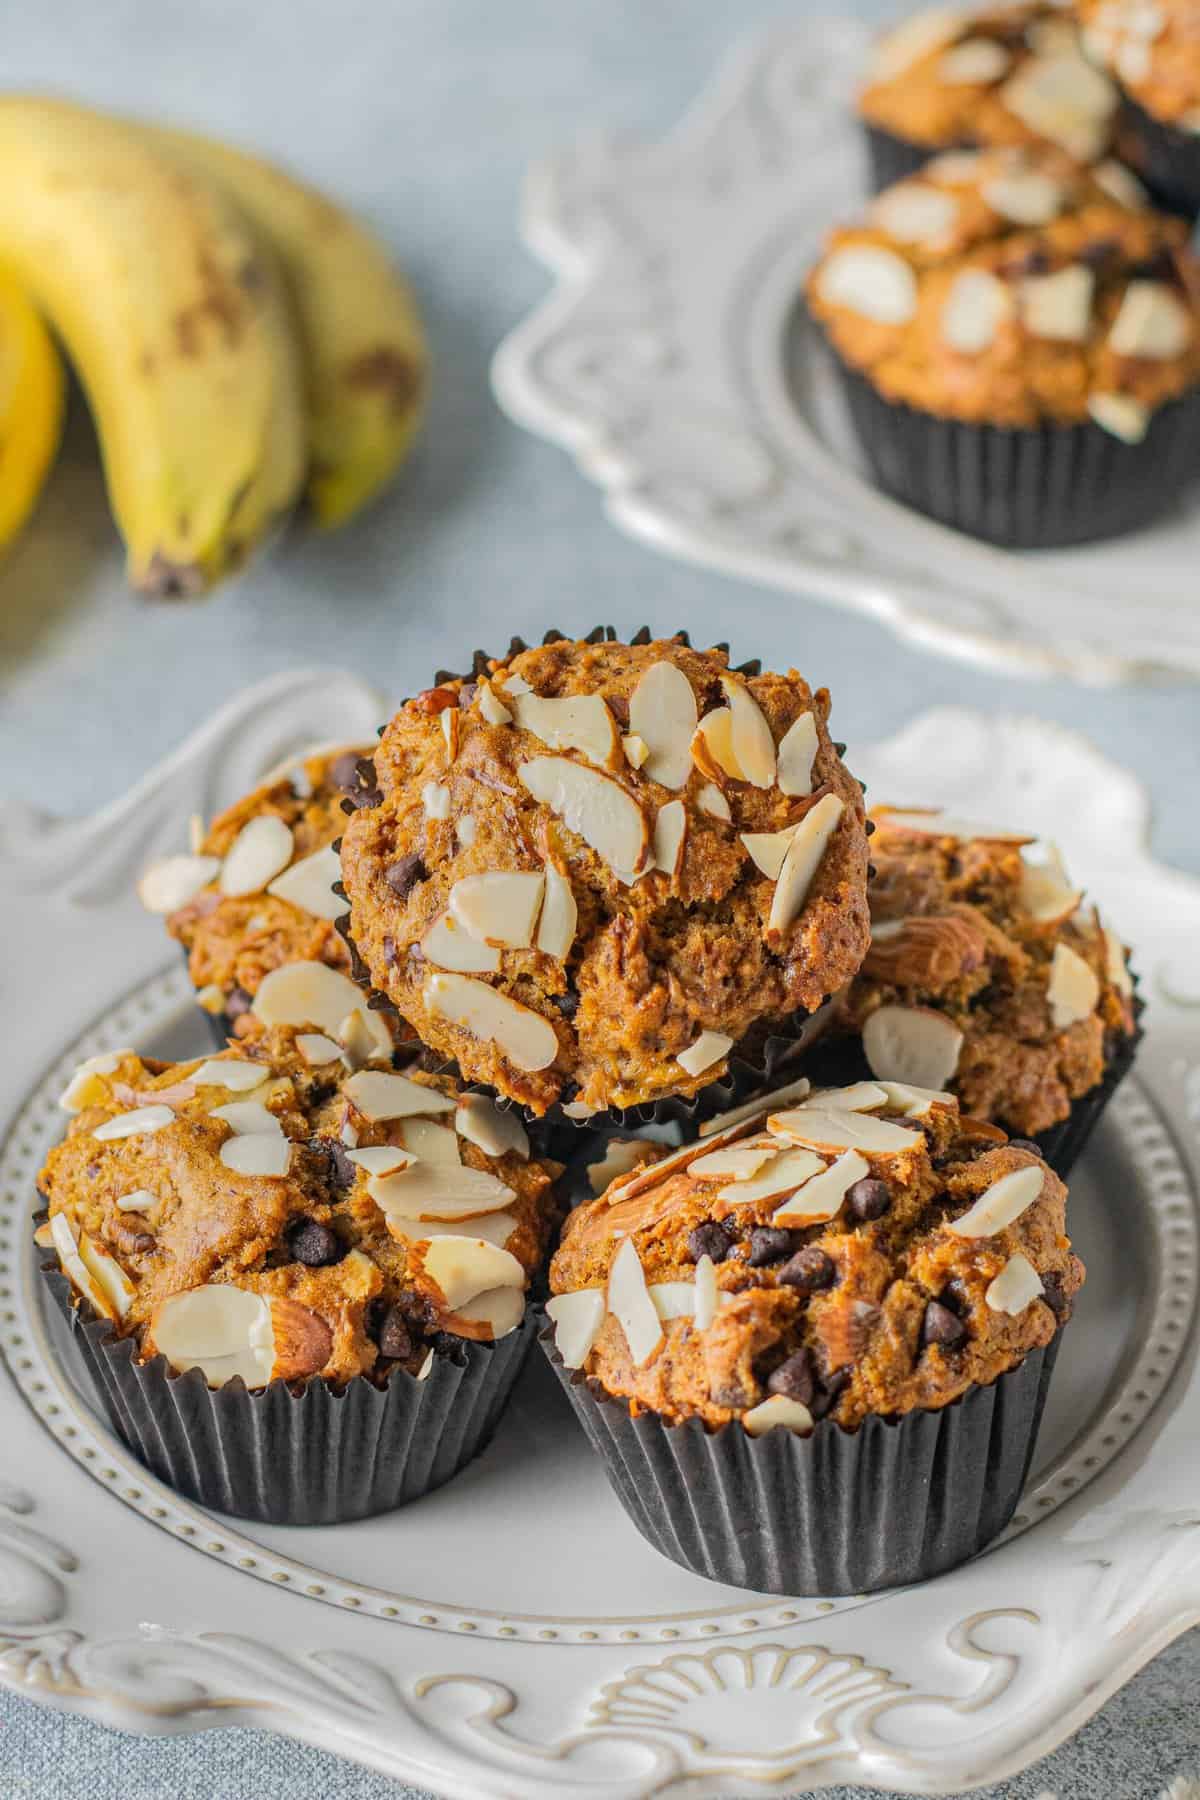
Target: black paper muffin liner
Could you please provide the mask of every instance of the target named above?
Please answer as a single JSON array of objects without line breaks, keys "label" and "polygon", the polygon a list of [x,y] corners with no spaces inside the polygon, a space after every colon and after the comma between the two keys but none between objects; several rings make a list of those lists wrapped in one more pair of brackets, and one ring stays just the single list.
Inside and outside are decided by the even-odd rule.
[{"label": "black paper muffin liner", "polygon": [[[579,1130],[636,1129],[652,1124],[678,1124],[686,1134],[710,1117],[733,1106],[782,1077],[822,1028],[820,1012],[812,1014],[798,1013],[760,1025],[732,1048],[727,1074],[690,1095],[671,1095],[625,1108],[613,1107],[576,1119],[559,1102],[539,1116],[527,1108],[518,1107],[528,1127],[545,1131],[549,1154],[567,1160],[577,1147]],[[366,994],[369,1008],[397,1014],[396,1004],[371,984],[370,972],[351,935],[349,911],[334,922],[349,951],[352,977]],[[466,670],[438,669],[434,676],[435,686],[452,680],[475,681],[486,673],[490,661],[510,659],[533,646],[515,635],[501,658],[480,648],[472,651]],[[627,641],[634,646],[651,642],[656,635],[645,625],[625,641],[612,625],[597,625],[579,640],[590,643]],[[753,658],[731,666],[733,672],[751,676],[761,673],[761,659]],[[571,635],[552,627],[542,636],[542,645],[567,640]],[[668,634],[686,646],[692,645],[687,629]],[[493,1095],[501,1105],[516,1105],[481,1084],[470,1084]],[[437,1065],[444,1072],[458,1076],[457,1066],[450,1061]],[[729,654],[728,641],[711,647]],[[352,800],[343,803],[348,813],[356,810]],[[341,884],[335,884],[333,892],[345,895]]]},{"label": "black paper muffin liner", "polygon": [[1187,483],[1200,476],[1200,387],[1156,409],[1141,443],[1127,444],[1093,422],[1019,429],[962,422],[886,400],[866,377],[850,366],[829,346],[858,439],[877,485],[890,496],[945,525],[1010,550],[1059,548],[1113,537],[1142,528],[1176,504]]},{"label": "black paper muffin liner", "polygon": [[396,1366],[381,1387],[360,1376],[339,1390],[318,1379],[296,1385],[277,1380],[261,1390],[249,1390],[239,1378],[210,1390],[199,1368],[176,1374],[162,1355],[141,1363],[133,1337],[122,1337],[75,1291],[55,1260],[41,1264],[44,1277],[70,1328],[114,1431],[152,1474],[191,1500],[219,1512],[271,1524],[322,1525],[354,1521],[404,1506],[448,1482],[488,1445],[534,1339],[536,1322],[531,1309],[517,1329],[492,1345],[460,1339],[453,1356],[435,1353],[429,1376],[421,1381]]},{"label": "black paper muffin liner", "polygon": [[974,148],[966,144],[935,146],[922,145],[898,136],[882,128],[862,121],[867,147],[869,171],[869,191],[876,195],[893,184],[915,174],[934,157],[954,150]]},{"label": "black paper muffin liner", "polygon": [[1122,109],[1118,141],[1122,157],[1137,173],[1158,205],[1194,221],[1200,213],[1200,134],[1187,132],[1150,114],[1126,91],[1122,89]]},{"label": "black paper muffin liner", "polygon": [[987,1386],[976,1386],[944,1409],[914,1411],[896,1418],[871,1417],[854,1433],[822,1420],[807,1439],[781,1428],[752,1439],[736,1421],[710,1433],[696,1417],[675,1426],[648,1412],[632,1416],[627,1401],[606,1394],[599,1383],[563,1366],[547,1324],[539,1340],[620,1501],[637,1529],[660,1553],[698,1575],[753,1591],[800,1597],[862,1594],[931,1579],[976,1555],[1010,1523],[1028,1474],[1062,1333]]}]

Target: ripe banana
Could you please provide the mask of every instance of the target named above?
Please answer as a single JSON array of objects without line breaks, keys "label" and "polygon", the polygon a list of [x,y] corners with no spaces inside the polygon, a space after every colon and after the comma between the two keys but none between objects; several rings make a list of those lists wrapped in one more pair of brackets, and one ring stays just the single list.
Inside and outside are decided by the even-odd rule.
[{"label": "ripe banana", "polygon": [[306,354],[309,382],[309,470],[306,496],[317,523],[328,528],[344,522],[386,483],[408,451],[423,412],[428,371],[427,339],[411,292],[377,240],[344,211],[273,166],[236,149],[188,132],[147,126],[147,140],[175,156],[183,167],[219,182],[276,251],[290,288]]},{"label": "ripe banana", "polygon": [[6,546],[17,534],[33,508],[57,450],[63,419],[65,384],[62,362],[42,319],[15,281],[0,269],[0,547]]},{"label": "ripe banana", "polygon": [[127,544],[131,581],[146,593],[173,597],[199,592],[233,568],[290,509],[302,486],[306,463],[303,375],[283,283],[271,254],[221,189],[156,153],[128,125],[67,102],[17,95],[0,97],[0,254],[54,325],[78,370],[95,416],[113,511]]}]

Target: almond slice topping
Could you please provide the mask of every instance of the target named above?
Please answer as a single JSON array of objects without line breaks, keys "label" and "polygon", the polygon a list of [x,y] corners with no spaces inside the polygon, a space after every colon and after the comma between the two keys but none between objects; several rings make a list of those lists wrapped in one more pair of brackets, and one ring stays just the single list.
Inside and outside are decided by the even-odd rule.
[{"label": "almond slice topping", "polygon": [[888,1004],[876,1009],[865,1022],[862,1033],[863,1049],[872,1073],[882,1080],[892,1080],[931,1089],[943,1089],[956,1071],[963,1042],[963,1034],[948,1018],[932,1009]]},{"label": "almond slice topping", "polygon": [[56,1213],[50,1218],[48,1230],[50,1245],[58,1256],[63,1271],[74,1286],[101,1317],[112,1319],[115,1315],[113,1305],[105,1291],[100,1287],[80,1256],[79,1245],[74,1229],[64,1213]]},{"label": "almond slice topping", "polygon": [[1119,936],[1107,926],[1099,924],[1106,953],[1106,974],[1111,985],[1127,999],[1132,998],[1134,988],[1124,946]]},{"label": "almond slice topping", "polygon": [[74,1115],[92,1105],[104,1103],[109,1096],[108,1085],[98,1078],[115,1072],[124,1054],[134,1055],[134,1051],[98,1054],[83,1061],[76,1067],[66,1088],[59,1098],[58,1106],[65,1111]]},{"label": "almond slice topping", "polygon": [[232,1092],[246,1092],[260,1086],[271,1077],[272,1071],[267,1065],[233,1058],[205,1061],[193,1071],[189,1079],[194,1085],[220,1087]]},{"label": "almond slice topping", "polygon": [[807,1149],[780,1149],[755,1176],[720,1189],[717,1196],[721,1200],[740,1205],[778,1198],[793,1192],[826,1168],[822,1158]]},{"label": "almond slice topping", "polygon": [[259,892],[290,863],[294,852],[293,834],[285,822],[276,815],[264,814],[249,821],[242,829],[224,858],[218,880],[219,890],[225,896],[239,896]]},{"label": "almond slice topping", "polygon": [[831,1220],[840,1212],[847,1190],[859,1180],[870,1175],[870,1165],[858,1151],[850,1150],[841,1155],[834,1163],[815,1175],[779,1207],[772,1216],[772,1226],[804,1225]]},{"label": "almond slice topping", "polygon": [[747,1144],[737,1144],[713,1151],[694,1160],[687,1171],[691,1178],[705,1180],[725,1178],[738,1182],[747,1181],[771,1158],[778,1154],[778,1143],[768,1138]]},{"label": "almond slice topping", "polygon": [[176,1115],[168,1105],[147,1105],[112,1117],[96,1128],[91,1134],[94,1139],[100,1141],[111,1141],[142,1134],[153,1134],[173,1123]]},{"label": "almond slice topping", "polygon": [[368,1181],[368,1193],[385,1214],[394,1211],[415,1219],[462,1220],[504,1209],[515,1197],[513,1191],[491,1173],[461,1165],[453,1168],[414,1161],[408,1167],[389,1175],[371,1177]]},{"label": "almond slice topping", "polygon": [[1017,1219],[1040,1198],[1044,1186],[1045,1170],[1038,1166],[1028,1166],[1013,1171],[993,1183],[975,1202],[968,1212],[948,1224],[948,1228],[953,1234],[965,1238],[985,1238],[995,1235]]},{"label": "almond slice topping", "polygon": [[1034,923],[1050,925],[1062,924],[1076,910],[1082,898],[1082,893],[1071,886],[1059,851],[1054,844],[1046,844],[1042,862],[1031,862],[1022,854],[1020,901]]},{"label": "almond slice topping", "polygon": [[1018,1253],[1011,1256],[1001,1272],[991,1283],[985,1293],[985,1301],[990,1309],[1012,1316],[1020,1315],[1034,1299],[1044,1292],[1043,1282],[1026,1257]]},{"label": "almond slice topping", "polygon": [[180,854],[168,857],[151,864],[144,872],[137,885],[137,893],[143,907],[155,914],[170,914],[182,907],[216,879],[221,869],[221,860],[213,856]]},{"label": "almond slice topping", "polygon": [[756,866],[764,876],[773,881],[777,880],[781,872],[787,852],[798,827],[792,826],[776,832],[764,833],[741,833],[740,840]]},{"label": "almond slice topping", "polygon": [[607,1309],[621,1324],[633,1362],[640,1367],[656,1352],[663,1340],[662,1324],[647,1289],[643,1268],[632,1238],[627,1238],[621,1245],[612,1262],[607,1284]]},{"label": "almond slice topping", "polygon": [[107,1300],[107,1315],[120,1319],[127,1316],[136,1294],[136,1286],[118,1262],[86,1234],[81,1233],[78,1248],[79,1259]]},{"label": "almond slice topping", "polygon": [[147,1189],[137,1189],[121,1196],[116,1200],[116,1210],[120,1212],[137,1211],[146,1212],[158,1206],[158,1197]]},{"label": "almond slice topping", "polygon": [[670,789],[681,789],[686,785],[691,769],[693,735],[697,727],[698,711],[690,681],[674,663],[664,660],[652,664],[647,668],[630,698],[630,731],[647,746],[648,754],[643,765],[647,777]]},{"label": "almond slice topping", "polygon": [[727,675],[721,675],[721,686],[728,703],[731,716],[731,739],[734,759],[744,772],[744,778],[757,788],[769,788],[775,783],[777,766],[776,750],[770,726],[758,703],[745,683]]},{"label": "almond slice topping", "polygon": [[815,716],[810,711],[799,715],[788,729],[779,745],[777,780],[781,792],[790,797],[807,797],[812,791],[812,771],[819,744],[819,739]]},{"label": "almond slice topping", "polygon": [[677,1060],[689,1075],[696,1077],[722,1059],[733,1045],[733,1038],[721,1032],[704,1030],[692,1045],[678,1055]]},{"label": "almond slice topping", "polygon": [[270,1306],[261,1295],[223,1283],[211,1283],[168,1297],[155,1309],[147,1335],[147,1346],[154,1354],[162,1354],[177,1372],[198,1367],[210,1387],[218,1388],[237,1376],[250,1388],[264,1386],[271,1378],[275,1360],[274,1332]]},{"label": "almond slice topping", "polygon": [[765,1118],[773,1107],[803,1099],[811,1092],[811,1083],[807,1077],[800,1078],[758,1098],[753,1098],[701,1124],[698,1135],[701,1140],[718,1133],[723,1136],[750,1121]]},{"label": "almond slice topping", "polygon": [[524,1072],[536,1072],[552,1065],[558,1053],[558,1039],[551,1025],[537,1013],[512,1000],[485,983],[463,975],[435,972],[426,977],[422,995],[431,1014],[459,1027],[478,1039],[494,1039],[504,1056]]},{"label": "almond slice topping", "polygon": [[517,1219],[513,1213],[502,1209],[493,1213],[470,1215],[469,1222],[460,1219],[444,1222],[413,1217],[389,1206],[383,1214],[389,1236],[394,1240],[414,1244],[448,1236],[461,1236],[467,1223],[472,1236],[504,1250],[517,1226]]},{"label": "almond slice topping", "polygon": [[456,1132],[489,1156],[497,1158],[511,1152],[523,1160],[528,1160],[530,1153],[529,1139],[518,1113],[514,1108],[502,1108],[486,1095],[465,1094],[458,1101],[454,1120]]},{"label": "almond slice topping", "polygon": [[498,698],[488,682],[482,682],[479,686],[477,698],[481,713],[487,723],[496,726],[512,724],[513,714]]},{"label": "almond slice topping", "polygon": [[410,1166],[414,1159],[411,1153],[405,1148],[388,1145],[378,1145],[347,1149],[346,1154],[349,1161],[364,1170],[369,1177],[380,1177],[396,1173]]},{"label": "almond slice topping", "polygon": [[552,1297],[546,1304],[545,1310],[555,1325],[555,1347],[565,1367],[575,1369],[582,1367],[591,1351],[602,1327],[606,1311],[606,1297],[603,1289],[585,1289]]},{"label": "almond slice topping", "polygon": [[705,783],[696,793],[696,804],[699,810],[708,816],[728,823],[732,822],[731,810],[728,801],[720,788],[712,783]]},{"label": "almond slice topping", "polygon": [[885,1087],[877,1082],[862,1081],[848,1086],[813,1090],[800,1104],[805,1108],[817,1108],[824,1111],[845,1112],[871,1111],[886,1105],[888,1097]]},{"label": "almond slice topping", "polygon": [[769,939],[782,937],[799,916],[805,904],[808,892],[843,812],[843,801],[832,793],[818,801],[796,828],[786,853],[774,893],[766,934]]},{"label": "almond slice topping", "polygon": [[801,1435],[810,1435],[814,1428],[814,1421],[810,1411],[803,1403],[783,1395],[773,1395],[743,1413],[741,1422],[746,1432],[753,1437],[758,1437],[777,1427],[783,1427]]},{"label": "almond slice topping", "polygon": [[316,1033],[302,1033],[297,1035],[295,1042],[301,1056],[310,1066],[321,1067],[341,1058],[341,1046],[327,1035]]},{"label": "almond slice topping", "polygon": [[344,1082],[342,1091],[364,1118],[373,1123],[419,1115],[428,1116],[453,1112],[456,1106],[455,1099],[434,1088],[424,1086],[399,1073],[364,1070],[351,1076]]},{"label": "almond slice topping", "polygon": [[660,808],[655,821],[653,845],[654,867],[667,875],[673,884],[677,881],[682,864],[687,830],[687,814],[682,800],[673,800]]},{"label": "almond slice topping", "polygon": [[619,735],[614,718],[602,696],[597,694],[573,695],[561,698],[543,698],[533,693],[514,696],[513,711],[517,725],[538,738],[550,748],[557,750],[577,750],[599,767],[610,768],[617,767],[621,759]]},{"label": "almond slice topping", "polygon": [[267,892],[294,905],[315,917],[333,921],[346,912],[346,901],[332,892],[333,883],[339,881],[341,874],[339,857],[331,847],[327,847],[294,863],[268,885]]},{"label": "almond slice topping", "polygon": [[545,888],[542,872],[491,871],[464,877],[455,882],[449,895],[449,910],[454,920],[475,942],[501,948],[530,948]]},{"label": "almond slice topping", "polygon": [[767,1127],[772,1133],[785,1139],[828,1151],[855,1149],[879,1153],[898,1152],[914,1148],[924,1142],[923,1134],[869,1114],[824,1112],[818,1109],[798,1108],[770,1116]]},{"label": "almond slice topping", "polygon": [[578,910],[570,880],[552,865],[547,863],[544,876],[544,898],[537,932],[536,947],[540,952],[561,961],[566,959],[574,942],[578,919]]},{"label": "almond slice topping", "polygon": [[696,1302],[696,1289],[694,1281],[675,1280],[649,1284],[647,1290],[660,1320],[664,1323],[676,1318],[694,1317]]},{"label": "almond slice topping", "polygon": [[399,1130],[405,1149],[422,1162],[441,1167],[458,1168],[462,1161],[457,1132],[448,1124],[441,1124],[428,1117],[414,1116],[404,1120]]},{"label": "almond slice topping", "polygon": [[480,1294],[445,1317],[442,1323],[444,1329],[456,1335],[476,1341],[494,1342],[506,1336],[520,1325],[525,1315],[525,1297],[523,1291],[510,1287],[499,1287]]},{"label": "almond slice topping", "polygon": [[650,750],[648,745],[640,735],[630,733],[622,738],[622,746],[625,757],[630,766],[636,770],[642,768],[650,756]]},{"label": "almond slice topping", "polygon": [[454,706],[443,709],[439,716],[449,764],[453,764],[458,756],[461,734],[461,711]]},{"label": "almond slice topping", "polygon": [[503,1287],[524,1289],[525,1272],[521,1263],[509,1252],[478,1238],[451,1235],[433,1239],[425,1249],[422,1264],[425,1275],[438,1287],[449,1311],[457,1311],[484,1292]]},{"label": "almond slice topping", "polygon": [[691,741],[691,752],[693,761],[702,774],[714,780],[723,775],[729,779],[740,780],[746,779],[733,752],[732,716],[729,706],[714,709],[701,718]]},{"label": "almond slice topping", "polygon": [[923,1120],[937,1106],[953,1107],[956,1103],[955,1095],[947,1091],[925,1088],[906,1083],[888,1081],[881,1084],[886,1091],[889,1108],[902,1113],[906,1117]]},{"label": "almond slice topping", "polygon": [[1100,1000],[1100,982],[1091,966],[1067,944],[1059,943],[1055,948],[1051,964],[1047,995],[1054,1030],[1061,1031],[1091,1015]]},{"label": "almond slice topping", "polygon": [[602,1157],[587,1165],[587,1178],[592,1194],[598,1196],[620,1177],[628,1174],[645,1160],[645,1152],[655,1147],[649,1139],[623,1139],[615,1137],[607,1141]]},{"label": "almond slice topping", "polygon": [[616,780],[589,766],[558,757],[543,757],[519,765],[518,778],[535,800],[546,806],[599,855],[622,883],[629,884],[646,868],[649,852],[649,833],[643,809]]},{"label": "almond slice topping", "polygon": [[720,1295],[715,1265],[711,1256],[704,1254],[696,1264],[694,1292],[694,1314],[695,1326],[698,1331],[706,1331],[715,1320],[720,1300]]},{"label": "almond slice topping", "polygon": [[379,1050],[391,1055],[392,1042],[388,1029],[375,1014],[363,1011],[365,1004],[363,994],[347,976],[325,964],[313,961],[296,961],[270,971],[262,980],[250,1009],[266,1025],[310,1026],[335,1035],[349,1015],[362,1010],[366,1027]]},{"label": "almond slice topping", "polygon": [[421,790],[422,806],[427,818],[431,820],[444,821],[449,817],[452,796],[449,789],[434,781],[426,782]]},{"label": "almond slice topping", "polygon": [[426,959],[437,967],[463,973],[498,973],[501,966],[501,953],[499,949],[474,940],[448,913],[440,916],[426,932],[421,940],[421,950]]}]

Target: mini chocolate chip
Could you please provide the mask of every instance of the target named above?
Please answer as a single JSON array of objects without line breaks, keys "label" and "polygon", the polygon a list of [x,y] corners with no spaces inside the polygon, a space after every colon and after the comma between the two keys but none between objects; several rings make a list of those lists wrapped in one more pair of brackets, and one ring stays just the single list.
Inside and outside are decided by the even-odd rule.
[{"label": "mini chocolate chip", "polygon": [[336,1138],[317,1134],[308,1140],[308,1149],[324,1160],[326,1166],[325,1177],[328,1183],[336,1189],[348,1189],[353,1186],[357,1169],[347,1156],[346,1147]]},{"label": "mini chocolate chip", "polygon": [[833,748],[839,757],[844,756],[848,745],[844,742],[834,741]]},{"label": "mini chocolate chip", "polygon": [[807,1406],[811,1403],[817,1388],[816,1369],[812,1351],[806,1347],[793,1354],[768,1377],[767,1386],[770,1393],[783,1395]]},{"label": "mini chocolate chip", "polygon": [[1098,270],[1115,255],[1120,254],[1121,247],[1117,240],[1110,238],[1101,238],[1088,243],[1076,252],[1076,260],[1094,270]]},{"label": "mini chocolate chip", "polygon": [[853,1216],[861,1222],[873,1221],[883,1216],[890,1209],[891,1197],[887,1184],[877,1177],[864,1177],[853,1184],[846,1192],[845,1203]]},{"label": "mini chocolate chip", "polygon": [[1040,1159],[1044,1159],[1044,1153],[1040,1145],[1028,1138],[1013,1138],[1009,1140],[1008,1148],[1021,1150],[1031,1153]]},{"label": "mini chocolate chip", "polygon": [[795,1289],[803,1296],[828,1288],[833,1284],[836,1272],[832,1259],[818,1247],[810,1245],[797,1252],[778,1273],[778,1281]]},{"label": "mini chocolate chip", "polygon": [[406,1360],[412,1353],[413,1346],[412,1338],[400,1309],[397,1305],[392,1305],[384,1314],[378,1328],[378,1344],[380,1355],[393,1360]]},{"label": "mini chocolate chip", "polygon": [[1071,1304],[1064,1290],[1062,1275],[1052,1271],[1043,1276],[1043,1292],[1042,1297],[1060,1323],[1071,1316]]},{"label": "mini chocolate chip", "polygon": [[458,703],[461,710],[466,710],[473,704],[479,685],[475,682],[466,682],[459,691]]},{"label": "mini chocolate chip", "polygon": [[791,1232],[783,1228],[759,1227],[750,1232],[750,1248],[747,1260],[749,1267],[760,1267],[775,1263],[790,1255],[794,1241]]},{"label": "mini chocolate chip", "polygon": [[398,898],[405,899],[414,887],[428,878],[428,870],[420,855],[415,852],[409,852],[385,870],[384,879],[388,886]]},{"label": "mini chocolate chip", "polygon": [[1044,274],[1051,269],[1051,257],[1042,246],[1034,246],[1018,256],[1005,263],[1001,273],[1008,277]]},{"label": "mini chocolate chip", "polygon": [[731,1241],[723,1225],[715,1221],[705,1221],[691,1230],[687,1238],[687,1246],[693,1261],[697,1262],[707,1254],[714,1263],[720,1263],[728,1256],[731,1248]]},{"label": "mini chocolate chip", "polygon": [[310,1267],[324,1267],[340,1261],[346,1251],[336,1233],[320,1222],[304,1217],[291,1226],[286,1235],[287,1244],[295,1260]]},{"label": "mini chocolate chip", "polygon": [[332,782],[339,790],[349,793],[354,792],[359,787],[358,772],[359,757],[356,751],[348,751],[339,756],[330,767],[329,775]]},{"label": "mini chocolate chip", "polygon": [[1152,256],[1135,265],[1130,271],[1130,279],[1154,281],[1171,284],[1178,279],[1176,264],[1169,248],[1161,245]]},{"label": "mini chocolate chip", "polygon": [[377,786],[377,773],[374,761],[370,758],[360,758],[355,765],[358,781],[361,786],[371,788]]},{"label": "mini chocolate chip", "polygon": [[570,989],[564,993],[550,996],[551,1002],[565,1019],[573,1019],[580,1005],[580,996],[577,991]]},{"label": "mini chocolate chip", "polygon": [[839,1368],[824,1378],[808,1405],[810,1412],[815,1421],[824,1418],[835,1406],[842,1393],[851,1382],[851,1371],[847,1368]]},{"label": "mini chocolate chip", "polygon": [[967,1336],[966,1326],[948,1307],[936,1300],[931,1300],[926,1307],[921,1332],[921,1341],[923,1346],[936,1344],[948,1348],[957,1347]]},{"label": "mini chocolate chip", "polygon": [[243,987],[235,986],[226,997],[225,1010],[228,1017],[233,1018],[240,1016],[250,1010],[253,1003],[252,997]]}]

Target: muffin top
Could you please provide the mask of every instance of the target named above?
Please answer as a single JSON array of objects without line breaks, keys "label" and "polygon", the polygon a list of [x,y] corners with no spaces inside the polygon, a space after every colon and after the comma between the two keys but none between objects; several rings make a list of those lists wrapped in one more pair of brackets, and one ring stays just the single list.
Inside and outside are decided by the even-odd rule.
[{"label": "muffin top", "polygon": [[673,1422],[695,1417],[712,1429],[738,1419],[754,1435],[779,1424],[804,1432],[826,1415],[851,1429],[868,1417],[945,1406],[975,1383],[989,1383],[1049,1340],[1068,1315],[1084,1274],[1064,1231],[1066,1188],[1031,1150],[1010,1145],[995,1127],[961,1117],[952,1095],[888,1083],[811,1092],[804,1080],[732,1115],[731,1126],[620,1181],[569,1217],[551,1268],[550,1312],[562,1361],[598,1381],[606,1392]]},{"label": "muffin top", "polygon": [[212,1387],[240,1374],[249,1386],[319,1376],[340,1385],[359,1373],[380,1379],[398,1364],[419,1375],[433,1350],[452,1351],[457,1337],[491,1342],[520,1324],[529,1280],[543,1262],[558,1212],[552,1186],[560,1166],[533,1159],[519,1118],[440,1075],[395,1072],[383,1059],[350,1068],[338,1045],[313,1029],[281,1026],[249,1036],[213,1058],[168,1065],[123,1050],[92,1059],[77,1071],[61,1102],[74,1115],[67,1137],[50,1152],[37,1183],[51,1213],[36,1242],[56,1252],[75,1288],[148,1358],[160,1351],[177,1370],[199,1365]]},{"label": "muffin top", "polygon": [[1085,49],[1096,63],[1110,71],[1146,111],[1161,121],[1188,132],[1200,134],[1200,14],[1194,0],[1079,0],[1078,9]]},{"label": "muffin top", "polygon": [[1085,173],[1055,151],[951,152],[876,197],[862,223],[834,230],[807,284],[808,305],[843,361],[866,376],[888,400],[959,421],[1014,427],[1094,421],[1123,440],[1138,441],[1156,408],[1193,387],[1200,376],[1200,262],[1188,246],[1186,224],[1144,206],[1136,180],[1116,165]]},{"label": "muffin top", "polygon": [[[364,1004],[349,978],[349,953],[333,922],[345,911],[344,902],[331,891],[341,872],[333,845],[345,823],[344,804],[362,788],[357,770],[370,747],[327,747],[287,764],[254,791],[218,815],[206,832],[197,821],[192,853],[166,858],[145,871],[138,893],[149,910],[166,915],[167,930],[184,946],[200,1004],[209,1012],[229,1016],[236,1034],[256,1029],[250,1008],[267,974],[294,962],[319,963],[343,975],[342,1019]],[[325,984],[333,1005],[334,983]]]},{"label": "muffin top", "polygon": [[968,1113],[1023,1135],[1044,1131],[1068,1116],[1072,1103],[1100,1082],[1114,1049],[1134,1030],[1133,989],[1123,946],[1069,880],[1056,849],[1021,835],[988,834],[935,813],[905,813],[881,807],[873,811],[872,944],[861,971],[835,1005],[833,1030],[861,1033],[867,1062],[876,1077],[950,1087]]},{"label": "muffin top", "polygon": [[650,641],[633,643],[556,641],[481,664],[477,680],[453,679],[407,703],[388,726],[374,755],[374,787],[343,833],[342,867],[360,973],[393,1002],[427,1045],[456,1060],[465,1077],[488,1083],[539,1114],[563,1100],[579,1114],[692,1092],[724,1073],[728,1051],[760,1021],[817,1008],[853,974],[866,950],[866,838],[861,793],[827,734],[828,696],[797,675],[730,671],[724,649],[697,651],[680,639]]},{"label": "muffin top", "polygon": [[1085,163],[1103,156],[1111,139],[1118,96],[1112,82],[1083,56],[1075,24],[1056,5],[1035,3],[978,8],[940,7],[919,11],[879,39],[858,104],[865,122],[931,151],[962,146],[1022,146],[1049,143]]}]

